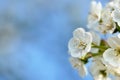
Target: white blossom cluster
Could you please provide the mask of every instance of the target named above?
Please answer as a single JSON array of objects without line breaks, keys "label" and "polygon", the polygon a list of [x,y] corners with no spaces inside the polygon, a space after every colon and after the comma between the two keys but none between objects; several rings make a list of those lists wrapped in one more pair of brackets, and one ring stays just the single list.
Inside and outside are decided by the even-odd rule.
[{"label": "white blossom cluster", "polygon": [[[99,2],[97,2],[94,0],[91,3],[91,8],[90,12],[88,16],[88,22],[87,26],[89,30],[89,32],[87,32],[82,28],[78,28],[73,32],[73,36],[70,40],[68,44],[69,53],[71,54],[70,62],[75,69],[77,69],[81,77],[85,77],[86,76],[88,72],[93,76],[94,80],[120,80],[120,0],[112,0],[109,2],[104,6]],[[89,67],[87,70],[86,65],[89,62],[91,62]],[[104,36],[107,38],[102,38]]]}]

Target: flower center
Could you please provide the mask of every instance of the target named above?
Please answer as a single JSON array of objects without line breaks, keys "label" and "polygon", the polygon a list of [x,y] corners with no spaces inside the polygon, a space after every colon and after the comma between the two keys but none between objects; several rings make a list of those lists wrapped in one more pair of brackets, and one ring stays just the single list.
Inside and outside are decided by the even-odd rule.
[{"label": "flower center", "polygon": [[81,41],[80,42],[78,46],[79,49],[85,49],[85,48],[87,44],[85,42]]}]

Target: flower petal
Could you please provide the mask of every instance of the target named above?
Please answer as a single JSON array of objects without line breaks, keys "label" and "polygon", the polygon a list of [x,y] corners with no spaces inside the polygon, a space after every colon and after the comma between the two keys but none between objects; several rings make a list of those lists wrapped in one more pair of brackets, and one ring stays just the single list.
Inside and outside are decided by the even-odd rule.
[{"label": "flower petal", "polygon": [[111,65],[115,67],[120,67],[120,54],[118,54],[118,52],[114,49],[110,48],[108,49],[103,53],[103,57],[105,61],[109,63]]},{"label": "flower petal", "polygon": [[111,15],[114,21],[118,23],[119,27],[120,25],[120,9],[115,9],[112,13]]},{"label": "flower petal", "polygon": [[70,60],[71,63],[74,68],[77,69],[81,77],[85,77],[87,74],[88,73],[86,67],[82,61],[80,59],[71,57]]},{"label": "flower petal", "polygon": [[[120,40],[119,36],[114,36],[116,37],[112,37],[108,38],[107,42],[110,46],[111,47],[115,49],[120,48]],[[118,33],[118,35],[119,35],[119,34]]]},{"label": "flower petal", "polygon": [[73,37],[81,39],[84,37],[85,30],[82,28],[79,28],[75,29],[73,33]]}]

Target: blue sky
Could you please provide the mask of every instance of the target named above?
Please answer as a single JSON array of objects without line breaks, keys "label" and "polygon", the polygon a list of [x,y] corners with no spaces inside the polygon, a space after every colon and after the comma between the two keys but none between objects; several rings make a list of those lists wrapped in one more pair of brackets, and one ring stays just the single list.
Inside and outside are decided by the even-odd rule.
[{"label": "blue sky", "polygon": [[[87,17],[89,9],[90,4],[90,0],[39,0],[0,0],[0,17],[1,15],[0,21],[0,25],[3,29],[5,28],[6,30],[6,24],[12,24],[13,27],[17,33],[15,34],[13,39],[11,40],[14,41],[18,41],[18,45],[16,47],[16,43],[13,43],[14,49],[13,51],[9,50],[11,51],[6,52],[7,50],[5,46],[6,51],[0,51],[1,54],[0,59],[0,66],[1,64],[0,71],[0,80],[92,80],[91,76],[89,75],[83,79],[79,77],[78,73],[72,68],[70,63],[69,60],[70,55],[68,53],[67,45],[69,40],[72,36],[72,32],[75,28],[80,27],[86,27],[87,21]],[[109,0],[101,0],[104,4]],[[11,44],[7,44],[10,45],[11,47]],[[12,39],[7,39],[10,40]],[[7,54],[2,54],[5,53]]]}]

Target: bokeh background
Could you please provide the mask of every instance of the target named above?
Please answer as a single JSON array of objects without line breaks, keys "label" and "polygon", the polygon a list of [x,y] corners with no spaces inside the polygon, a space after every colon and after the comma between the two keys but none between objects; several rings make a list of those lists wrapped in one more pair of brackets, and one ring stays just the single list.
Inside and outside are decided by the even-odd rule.
[{"label": "bokeh background", "polygon": [[[69,61],[70,54],[69,56],[67,46],[69,40],[72,36],[72,34],[73,30],[79,27],[83,27],[86,28],[87,21],[87,17],[90,7],[90,1],[92,0],[0,0],[0,80],[93,80],[91,76],[89,75],[84,78],[80,78],[77,72],[72,67]],[[101,1],[104,5],[109,0],[98,0],[96,1]]]}]

